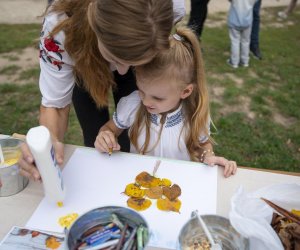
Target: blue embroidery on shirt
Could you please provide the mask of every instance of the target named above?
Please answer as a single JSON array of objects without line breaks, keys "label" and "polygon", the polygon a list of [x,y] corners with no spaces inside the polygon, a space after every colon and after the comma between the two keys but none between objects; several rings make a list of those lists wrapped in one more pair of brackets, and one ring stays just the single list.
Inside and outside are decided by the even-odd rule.
[{"label": "blue embroidery on shirt", "polygon": [[[175,114],[169,117],[167,117],[165,124],[165,128],[176,126],[178,124],[182,122],[183,118],[182,109]],[[158,115],[154,114],[150,114],[150,119],[153,124],[157,126],[159,125],[158,119]]]},{"label": "blue embroidery on shirt", "polygon": [[150,118],[151,122],[157,126],[158,126],[158,115],[154,114],[150,114]]},{"label": "blue embroidery on shirt", "polygon": [[175,126],[180,123],[183,119],[182,118],[182,112],[180,109],[180,111],[173,115],[169,117],[167,117],[166,128]]},{"label": "blue embroidery on shirt", "polygon": [[117,112],[114,112],[113,116],[113,120],[114,120],[118,128],[119,127],[121,129],[127,129],[127,127],[123,125],[122,124],[118,119]]}]

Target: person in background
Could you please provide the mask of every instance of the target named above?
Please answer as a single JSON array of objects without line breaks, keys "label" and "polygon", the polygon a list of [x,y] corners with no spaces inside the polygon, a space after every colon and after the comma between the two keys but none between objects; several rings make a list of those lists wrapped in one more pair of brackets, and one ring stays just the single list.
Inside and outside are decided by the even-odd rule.
[{"label": "person in background", "polygon": [[256,0],[229,0],[231,3],[229,12],[228,16],[228,20],[229,34],[231,42],[231,55],[227,62],[231,67],[236,68],[240,66],[245,67],[249,67],[249,59],[250,41],[251,31],[253,19],[253,8]]},{"label": "person in background", "polygon": [[208,7],[209,0],[191,0],[191,7],[190,16],[188,24],[188,27],[192,29],[199,38],[201,38],[202,33],[204,24],[207,17],[208,9],[207,5]]},{"label": "person in background", "polygon": [[95,148],[102,152],[111,152],[111,150],[120,150],[121,147],[116,139],[124,129],[129,129],[129,136],[131,144],[130,152],[139,154],[201,162],[212,166],[216,164],[224,167],[224,175],[228,177],[236,172],[237,168],[236,162],[215,155],[213,151],[213,140],[210,135],[210,118],[208,93],[206,85],[204,69],[199,42],[193,31],[188,28],[182,27],[177,29],[176,34],[170,37],[170,49],[159,53],[149,64],[135,66],[138,90],[121,99],[114,114],[112,119],[101,128],[95,142]]},{"label": "person in background", "polygon": [[[56,0],[47,8],[40,39],[40,74],[39,85],[42,96],[39,121],[41,125],[46,126],[50,131],[56,159],[58,164],[62,164],[64,157],[63,144],[64,136],[67,130],[70,108],[73,103],[83,134],[85,146],[92,147],[100,128],[109,120],[108,103],[109,94],[112,89],[115,102],[117,103],[121,97],[125,96],[136,90],[135,77],[130,67],[148,63],[160,51],[168,49],[169,45],[168,39],[174,23],[184,16],[184,2],[180,0],[168,0],[161,1],[149,0]],[[19,161],[20,173],[25,176],[36,180],[40,180],[40,174],[35,166],[33,158],[26,143],[22,147],[22,156]],[[123,150],[129,150],[129,138],[124,132],[123,142]]]},{"label": "person in background", "polygon": [[262,60],[262,55],[260,49],[259,43],[260,25],[260,14],[261,4],[261,0],[258,0],[255,4],[253,8],[253,18],[251,35],[250,48],[250,50],[255,58],[261,60]]},{"label": "person in background", "polygon": [[282,11],[278,12],[278,16],[281,18],[285,19],[289,16],[288,15],[292,13],[297,4],[297,0],[291,0],[289,4],[284,11]]}]

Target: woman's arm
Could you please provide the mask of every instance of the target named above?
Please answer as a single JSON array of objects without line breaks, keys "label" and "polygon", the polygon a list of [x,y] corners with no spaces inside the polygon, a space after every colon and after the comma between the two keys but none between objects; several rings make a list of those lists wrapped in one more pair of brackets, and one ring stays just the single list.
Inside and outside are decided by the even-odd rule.
[{"label": "woman's arm", "polygon": [[[67,129],[69,112],[70,108],[70,104],[63,108],[53,108],[45,107],[41,105],[40,110],[40,124],[46,126],[50,131],[52,139],[52,143],[55,150],[55,156],[56,160],[59,165],[63,164],[64,156],[64,146],[62,142],[64,137],[64,135]],[[22,155],[19,160],[20,174],[24,176],[32,179],[36,181],[41,179],[40,174],[34,163],[33,157],[26,143],[23,143],[21,147]]]},{"label": "woman's arm", "polygon": [[65,133],[66,133],[68,125],[68,120],[70,108],[70,105],[65,106],[67,107],[62,108],[58,108],[46,107],[42,105],[41,104],[40,111],[40,120],[39,118],[40,125],[43,125],[47,127],[50,131],[52,138],[53,141],[58,141],[63,142]]}]

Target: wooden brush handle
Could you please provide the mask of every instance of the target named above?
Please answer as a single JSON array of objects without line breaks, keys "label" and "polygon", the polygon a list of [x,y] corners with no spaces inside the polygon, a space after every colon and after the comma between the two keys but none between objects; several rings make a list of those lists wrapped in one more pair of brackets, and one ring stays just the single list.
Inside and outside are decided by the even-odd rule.
[{"label": "wooden brush handle", "polygon": [[282,208],[270,201],[264,198],[260,198],[263,200],[270,206],[279,213],[287,218],[300,225],[300,217],[288,211],[283,208]]}]

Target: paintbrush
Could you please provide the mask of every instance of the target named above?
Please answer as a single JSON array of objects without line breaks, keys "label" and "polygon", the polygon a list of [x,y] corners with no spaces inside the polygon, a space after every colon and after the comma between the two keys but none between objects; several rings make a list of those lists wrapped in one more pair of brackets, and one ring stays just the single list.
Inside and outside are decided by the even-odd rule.
[{"label": "paintbrush", "polygon": [[113,148],[109,148],[109,149],[108,153],[110,157],[111,156],[113,151]]},{"label": "paintbrush", "polygon": [[157,160],[154,167],[152,175],[155,176],[156,173],[161,163],[161,160]]}]

